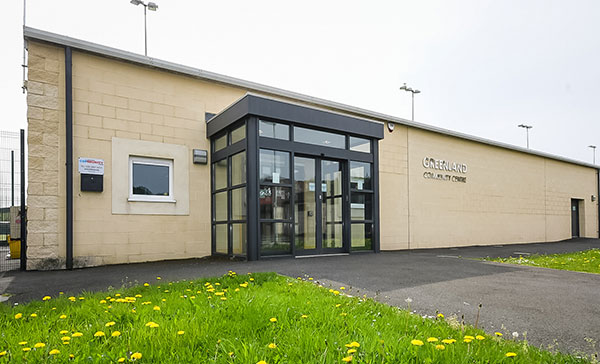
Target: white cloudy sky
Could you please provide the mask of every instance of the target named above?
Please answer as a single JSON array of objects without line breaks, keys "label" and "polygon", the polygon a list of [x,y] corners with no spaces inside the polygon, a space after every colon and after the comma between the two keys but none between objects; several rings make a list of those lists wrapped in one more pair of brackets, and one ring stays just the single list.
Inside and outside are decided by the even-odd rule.
[{"label": "white cloudy sky", "polygon": [[[410,119],[410,94],[397,90],[404,82],[423,91],[415,99],[415,119],[420,122],[521,146],[525,146],[525,131],[516,127],[521,123],[531,124],[531,148],[589,162],[593,159],[590,144],[600,145],[600,2],[596,0],[526,0],[495,1],[483,0],[396,1],[315,0],[293,1],[271,0],[240,1],[156,0],[160,10],[148,13],[149,55],[170,61]],[[27,22],[29,26],[143,54],[143,8],[130,5],[128,0],[27,0]],[[0,62],[0,98],[3,110],[0,130],[15,130],[26,125],[24,96],[21,92],[22,22],[22,0],[4,1],[0,19],[0,32],[5,47]]]}]

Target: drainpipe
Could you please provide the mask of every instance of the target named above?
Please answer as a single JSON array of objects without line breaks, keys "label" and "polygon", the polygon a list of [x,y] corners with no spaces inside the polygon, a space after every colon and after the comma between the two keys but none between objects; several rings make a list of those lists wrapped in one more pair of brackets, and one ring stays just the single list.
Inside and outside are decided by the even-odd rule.
[{"label": "drainpipe", "polygon": [[597,194],[596,199],[598,207],[598,238],[600,238],[600,169],[597,169]]},{"label": "drainpipe", "polygon": [[68,45],[65,49],[65,74],[66,124],[66,211],[66,268],[70,270],[73,269],[73,133],[72,88],[72,50]]}]

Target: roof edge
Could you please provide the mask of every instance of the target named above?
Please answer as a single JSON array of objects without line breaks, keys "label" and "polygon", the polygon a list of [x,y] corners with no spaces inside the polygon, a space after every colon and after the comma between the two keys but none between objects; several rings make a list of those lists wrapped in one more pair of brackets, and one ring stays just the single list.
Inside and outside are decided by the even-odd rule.
[{"label": "roof edge", "polygon": [[66,46],[94,54],[161,69],[202,79],[245,89],[254,92],[264,93],[299,101],[357,116],[382,122],[390,122],[428,131],[514,151],[538,156],[559,161],[600,170],[600,166],[552,154],[524,148],[446,129],[412,121],[357,107],[261,84],[207,71],[130,52],[38,29],[24,26],[23,31],[24,38]]}]

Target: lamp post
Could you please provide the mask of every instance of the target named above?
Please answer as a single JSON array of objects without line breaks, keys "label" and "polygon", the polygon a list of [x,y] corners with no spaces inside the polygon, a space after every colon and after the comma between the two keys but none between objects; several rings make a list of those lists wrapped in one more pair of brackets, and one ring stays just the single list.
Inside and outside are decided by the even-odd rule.
[{"label": "lamp post", "polygon": [[517,126],[523,128],[527,129],[526,130],[527,138],[527,149],[529,149],[529,129],[533,128],[531,127],[533,126],[522,124],[521,124]]},{"label": "lamp post", "polygon": [[593,162],[594,166],[596,164],[595,159],[596,146],[594,145],[589,145],[588,147],[592,149],[593,151]]},{"label": "lamp post", "polygon": [[414,121],[414,95],[420,93],[421,91],[416,89],[410,88],[412,87],[407,87],[406,83],[405,83],[398,89],[403,90],[409,92],[411,92],[412,96],[412,121]]},{"label": "lamp post", "polygon": [[140,0],[131,0],[130,3],[137,6],[138,5],[143,5],[144,7],[144,25],[145,47],[145,56],[147,56],[147,36],[146,9],[153,11],[155,11],[158,9],[158,5],[156,3],[152,2],[148,2],[147,4]]}]

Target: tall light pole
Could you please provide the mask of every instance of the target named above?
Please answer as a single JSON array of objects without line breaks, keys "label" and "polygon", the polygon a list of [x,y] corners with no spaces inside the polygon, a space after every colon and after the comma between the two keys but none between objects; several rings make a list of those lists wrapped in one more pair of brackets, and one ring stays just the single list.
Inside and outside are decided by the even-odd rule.
[{"label": "tall light pole", "polygon": [[521,124],[517,127],[525,128],[527,133],[527,149],[529,149],[529,129],[533,128],[531,127],[533,126],[522,124]]},{"label": "tall light pole", "polygon": [[146,9],[153,11],[155,11],[158,9],[158,5],[156,3],[152,2],[148,2],[147,4],[140,0],[131,0],[130,3],[137,6],[138,5],[143,5],[144,7],[144,25],[145,47],[145,56],[147,56],[147,32],[146,13]]},{"label": "tall light pole", "polygon": [[409,92],[411,92],[412,96],[412,121],[414,121],[414,95],[419,93],[422,91],[415,89],[410,88],[412,87],[407,87],[406,83],[405,83],[398,89],[403,90]]},{"label": "tall light pole", "polygon": [[596,162],[595,162],[596,146],[594,145],[589,145],[588,147],[592,149],[593,151],[593,163],[595,166]]}]

